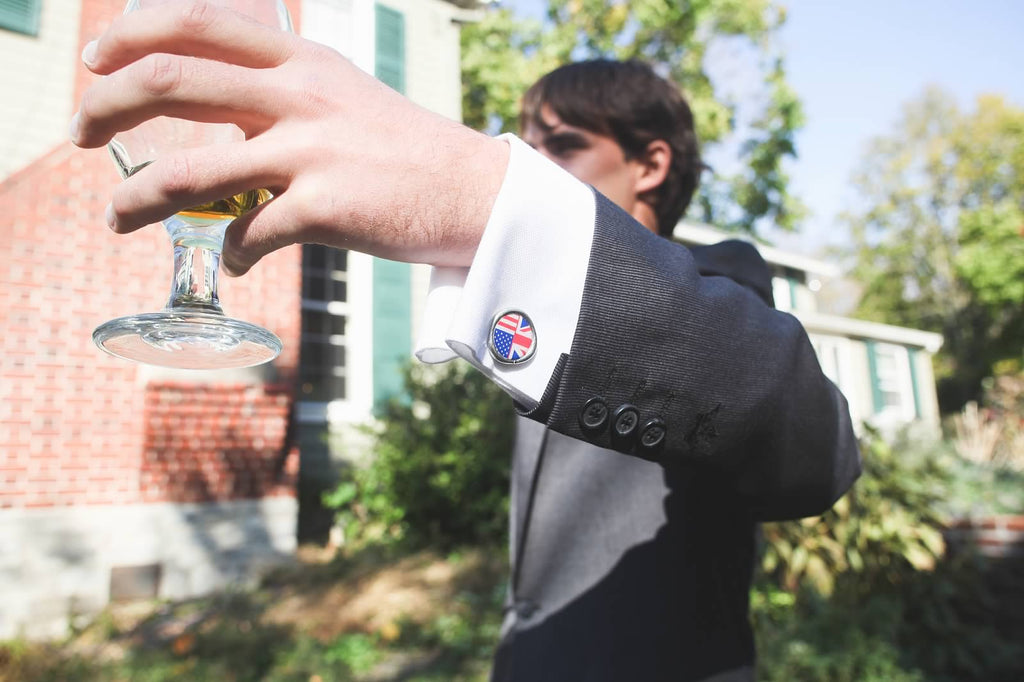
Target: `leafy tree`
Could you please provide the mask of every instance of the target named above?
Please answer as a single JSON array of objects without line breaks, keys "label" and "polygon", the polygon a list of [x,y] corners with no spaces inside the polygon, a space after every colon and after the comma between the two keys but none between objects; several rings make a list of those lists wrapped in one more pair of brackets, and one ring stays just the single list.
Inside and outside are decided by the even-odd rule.
[{"label": "leafy tree", "polygon": [[[566,62],[586,58],[643,59],[680,86],[694,112],[698,135],[706,149],[715,145],[736,144],[743,169],[734,175],[706,177],[694,207],[704,221],[726,228],[754,233],[765,221],[783,229],[795,229],[804,209],[787,191],[788,178],[782,167],[785,158],[795,156],[794,133],[804,123],[800,102],[786,81],[783,62],[770,41],[786,18],[782,6],[768,0],[549,0],[545,22],[520,18],[507,8],[491,9],[479,23],[467,26],[462,32],[463,111],[466,124],[481,129],[515,130],[520,98],[527,88],[543,74]],[[717,88],[707,73],[707,52],[715,39],[727,40],[756,58],[764,85],[756,104],[759,109],[746,123],[738,123],[738,104]]]},{"label": "leafy tree", "polygon": [[892,134],[872,140],[854,182],[863,199],[861,208],[845,216],[853,234],[856,277],[866,286],[858,310],[864,317],[943,333],[945,343],[938,358],[939,396],[943,411],[956,410],[967,401],[979,399],[983,380],[994,373],[1020,371],[1024,342],[1024,114],[1024,110],[1012,106],[996,95],[978,98],[974,111],[963,112],[949,94],[933,89],[908,105]]}]

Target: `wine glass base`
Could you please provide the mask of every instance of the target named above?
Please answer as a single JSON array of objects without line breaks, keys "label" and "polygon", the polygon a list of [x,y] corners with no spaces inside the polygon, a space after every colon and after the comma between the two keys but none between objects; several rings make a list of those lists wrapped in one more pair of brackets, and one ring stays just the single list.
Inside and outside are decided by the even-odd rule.
[{"label": "wine glass base", "polygon": [[93,340],[101,349],[115,356],[147,364],[180,369],[225,369],[251,367],[270,361],[278,356],[283,344],[276,335],[256,325],[213,313],[166,310],[161,312],[140,314],[114,319],[99,326],[93,333]]}]

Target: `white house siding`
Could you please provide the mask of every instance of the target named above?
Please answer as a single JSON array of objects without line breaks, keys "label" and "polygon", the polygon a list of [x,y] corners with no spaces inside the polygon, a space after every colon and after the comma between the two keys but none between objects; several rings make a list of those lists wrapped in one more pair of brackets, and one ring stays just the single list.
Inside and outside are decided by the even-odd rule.
[{"label": "white house siding", "polygon": [[451,119],[461,120],[461,96],[459,26],[452,21],[458,10],[451,4],[437,0],[387,0],[377,3],[403,13],[405,19],[406,41],[406,95],[416,103]]},{"label": "white house siding", "polygon": [[940,421],[940,416],[937,396],[933,364],[933,357],[931,353],[921,350],[914,355],[916,382],[917,380],[921,413],[920,418],[924,421],[937,425]]},{"label": "white house siding", "polygon": [[866,344],[862,341],[850,340],[851,350],[847,357],[850,369],[850,389],[847,397],[851,404],[851,416],[858,427],[872,416],[874,412],[872,387],[871,383]]},{"label": "white house siding", "polygon": [[79,62],[77,53],[80,10],[80,0],[43,0],[39,34],[32,37],[0,28],[0,103],[0,182],[68,138],[68,124],[72,113],[75,70]]},{"label": "white house siding", "polygon": [[[887,428],[910,422],[918,422],[933,430],[939,427],[939,416],[932,365],[932,353],[923,348],[892,344],[880,344],[898,349],[897,355],[899,362],[897,383],[901,393],[901,407],[878,415],[874,402],[874,390],[870,366],[867,340],[813,331],[809,329],[809,337],[817,352],[823,371],[840,389],[848,401],[853,422],[859,431],[864,422]],[[916,405],[911,377],[916,385],[917,400]],[[913,373],[910,368],[909,362],[914,362]]]}]

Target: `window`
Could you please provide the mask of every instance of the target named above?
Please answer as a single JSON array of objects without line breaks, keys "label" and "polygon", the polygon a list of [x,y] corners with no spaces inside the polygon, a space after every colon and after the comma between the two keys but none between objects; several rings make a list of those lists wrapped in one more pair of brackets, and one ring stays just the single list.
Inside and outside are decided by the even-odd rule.
[{"label": "window", "polygon": [[347,272],[347,252],[318,245],[303,245],[302,328],[300,356],[300,400],[315,402],[326,402],[345,399],[347,394],[346,373],[346,328],[348,311]]},{"label": "window", "polygon": [[34,36],[38,35],[42,0],[0,0],[0,28]]},{"label": "window", "polygon": [[873,393],[874,412],[878,420],[884,422],[908,422],[913,420],[917,413],[909,354],[903,346],[868,341],[867,345]]},{"label": "window", "polygon": [[830,337],[814,335],[808,335],[817,356],[823,373],[835,384],[842,389],[845,378],[843,367],[843,360],[840,349],[841,340],[834,337]]},{"label": "window", "polygon": [[870,400],[870,393],[864,394],[862,370],[863,363],[858,362],[853,349],[862,349],[861,345],[852,341],[847,337],[824,334],[809,333],[808,335],[819,361],[823,373],[836,385],[847,400],[850,413],[855,425],[858,425],[873,414],[873,406],[862,401],[864,395]]}]

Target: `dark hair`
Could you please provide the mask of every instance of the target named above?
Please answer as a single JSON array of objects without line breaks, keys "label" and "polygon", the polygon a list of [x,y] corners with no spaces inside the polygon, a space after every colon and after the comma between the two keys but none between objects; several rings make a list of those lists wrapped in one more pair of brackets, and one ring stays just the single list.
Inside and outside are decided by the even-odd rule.
[{"label": "dark hair", "polygon": [[660,235],[669,236],[691,201],[702,169],[692,112],[676,86],[655,73],[648,64],[634,60],[624,62],[600,59],[567,64],[549,73],[536,82],[524,96],[520,116],[520,130],[535,126],[543,130],[548,128],[541,117],[542,106],[547,105],[564,123],[612,137],[623,150],[627,159],[640,158],[653,140],[664,140],[671,147],[672,159],[665,181],[650,193],[648,200],[655,207]]}]

